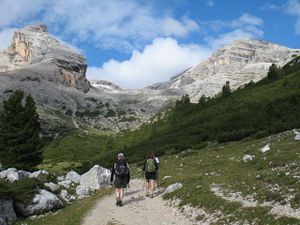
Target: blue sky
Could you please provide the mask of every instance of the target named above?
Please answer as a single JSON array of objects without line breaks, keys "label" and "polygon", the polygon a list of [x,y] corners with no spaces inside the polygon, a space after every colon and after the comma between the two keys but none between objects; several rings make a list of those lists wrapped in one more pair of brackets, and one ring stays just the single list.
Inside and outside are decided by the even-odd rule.
[{"label": "blue sky", "polygon": [[43,23],[48,26],[49,32],[61,40],[78,49],[87,57],[88,63],[87,79],[102,79],[109,80],[125,88],[138,88],[158,82],[165,81],[185,69],[201,62],[211,55],[213,51],[237,39],[248,37],[262,39],[293,48],[300,48],[299,42],[300,30],[300,0],[273,0],[267,1],[255,0],[127,0],[14,0],[0,0],[0,48],[6,48],[9,44],[13,31],[30,24]]}]

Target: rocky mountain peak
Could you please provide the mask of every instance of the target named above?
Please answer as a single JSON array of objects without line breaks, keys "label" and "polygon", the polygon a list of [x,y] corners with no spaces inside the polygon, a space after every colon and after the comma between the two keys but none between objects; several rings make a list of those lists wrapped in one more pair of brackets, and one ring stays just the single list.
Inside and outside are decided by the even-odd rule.
[{"label": "rocky mountain peak", "polygon": [[[46,25],[40,24],[32,25],[16,31],[13,36],[11,45],[5,50],[0,52],[0,72],[16,71],[22,69],[30,69],[35,71],[35,74],[43,74],[49,80],[54,80],[64,85],[74,87],[85,92],[88,92],[90,86],[85,77],[87,65],[86,58],[75,50],[58,40],[50,34],[48,32]],[[54,71],[58,71],[54,73],[62,75],[55,79],[51,77]],[[52,73],[45,74],[46,67]]]}]

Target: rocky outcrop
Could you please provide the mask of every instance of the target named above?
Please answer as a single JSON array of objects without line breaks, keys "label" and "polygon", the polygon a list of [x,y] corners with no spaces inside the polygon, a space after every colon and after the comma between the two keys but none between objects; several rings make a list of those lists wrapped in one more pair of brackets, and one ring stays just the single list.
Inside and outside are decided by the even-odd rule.
[{"label": "rocky outcrop", "polygon": [[16,214],[13,207],[13,202],[12,200],[8,200],[0,199],[0,225],[12,225],[16,220],[17,219]]},{"label": "rocky outcrop", "polygon": [[11,46],[4,51],[0,52],[0,72],[5,72],[18,70],[26,68],[29,68],[37,73],[45,67],[44,63],[45,63],[53,67],[53,70],[57,71],[57,76],[49,75],[48,80],[52,80],[55,82],[59,82],[66,86],[76,88],[84,92],[88,91],[90,86],[88,81],[86,80],[85,76],[87,65],[85,57],[78,53],[74,50],[62,44],[49,34],[46,26],[41,24],[29,26],[15,32],[13,38]]},{"label": "rocky outcrop", "polygon": [[33,200],[33,204],[27,204],[18,202],[15,204],[17,213],[21,215],[22,216],[26,217],[40,214],[59,209],[63,207],[63,202],[55,195],[45,190],[40,190],[39,194],[36,194]]},{"label": "rocky outcrop", "polygon": [[300,54],[300,51],[296,49],[291,49],[268,42],[249,38],[236,41],[214,52],[210,58],[196,66],[187,70],[178,76],[171,78],[171,80],[165,83],[161,83],[148,88],[159,90],[167,89],[176,90],[180,90],[191,97],[192,102],[197,102],[203,93],[204,94],[211,97],[219,93],[226,81],[229,81],[233,90],[244,84],[248,83],[252,80],[255,82],[265,77],[270,67],[273,63],[282,66],[295,57]]}]

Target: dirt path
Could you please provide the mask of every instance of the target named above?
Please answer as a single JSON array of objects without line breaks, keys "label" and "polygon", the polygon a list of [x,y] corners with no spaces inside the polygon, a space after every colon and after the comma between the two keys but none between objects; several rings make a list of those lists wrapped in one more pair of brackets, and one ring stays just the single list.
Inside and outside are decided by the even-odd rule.
[{"label": "dirt path", "polygon": [[87,216],[84,220],[83,225],[151,225],[155,224],[164,225],[192,225],[193,223],[188,219],[177,209],[166,205],[166,203],[158,192],[154,198],[145,197],[145,193],[142,190],[143,184],[141,180],[133,180],[130,184],[131,186],[126,195],[123,202],[125,206],[121,207],[117,207],[115,204],[115,199],[114,195],[105,198],[100,200],[95,207]]}]

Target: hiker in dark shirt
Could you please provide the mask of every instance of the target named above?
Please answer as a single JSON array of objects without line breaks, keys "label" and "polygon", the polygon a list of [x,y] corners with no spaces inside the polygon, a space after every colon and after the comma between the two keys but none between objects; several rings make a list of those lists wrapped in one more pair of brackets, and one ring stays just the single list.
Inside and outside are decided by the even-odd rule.
[{"label": "hiker in dark shirt", "polygon": [[[130,181],[130,172],[128,163],[126,161],[123,153],[119,153],[117,157],[117,159],[115,163],[113,164],[111,172],[111,176],[110,180],[111,184],[114,184],[115,189],[116,201],[116,205],[121,207],[122,205],[123,207],[123,203],[122,203],[124,195],[124,188],[126,188]],[[115,180],[114,178],[115,176]]]},{"label": "hiker in dark shirt", "polygon": [[155,190],[155,182],[157,177],[158,165],[155,159],[155,156],[153,152],[151,152],[148,156],[144,163],[143,170],[144,172],[145,170],[146,188],[146,196],[149,197],[149,189],[151,188],[151,195],[150,197],[153,198],[153,194]]}]

